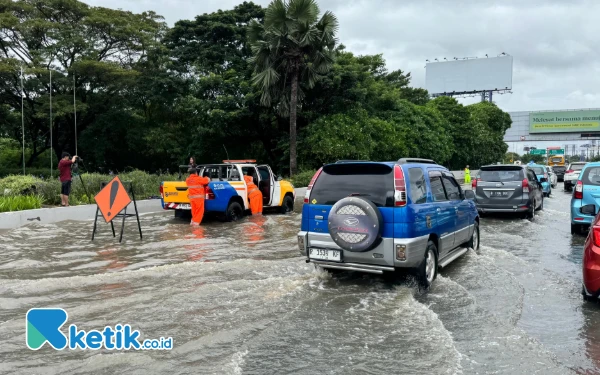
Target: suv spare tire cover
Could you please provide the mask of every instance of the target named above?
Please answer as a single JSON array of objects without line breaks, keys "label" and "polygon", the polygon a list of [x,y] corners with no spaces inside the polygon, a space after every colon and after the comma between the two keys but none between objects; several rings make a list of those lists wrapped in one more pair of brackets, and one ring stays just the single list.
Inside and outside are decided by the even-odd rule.
[{"label": "suv spare tire cover", "polygon": [[341,248],[348,251],[359,252],[368,251],[378,244],[380,239],[383,225],[383,221],[381,213],[375,204],[368,200],[358,197],[347,197],[334,204],[330,211],[328,218],[328,226],[329,232],[334,242]]}]

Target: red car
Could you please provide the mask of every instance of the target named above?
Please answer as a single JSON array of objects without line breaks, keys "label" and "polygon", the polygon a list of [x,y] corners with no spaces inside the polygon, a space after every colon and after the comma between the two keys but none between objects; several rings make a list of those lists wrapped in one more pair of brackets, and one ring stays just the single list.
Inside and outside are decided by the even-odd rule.
[{"label": "red car", "polygon": [[597,299],[600,295],[600,215],[597,215],[594,219],[590,228],[590,230],[584,245],[583,264],[583,288],[582,292],[584,300],[593,299]]}]

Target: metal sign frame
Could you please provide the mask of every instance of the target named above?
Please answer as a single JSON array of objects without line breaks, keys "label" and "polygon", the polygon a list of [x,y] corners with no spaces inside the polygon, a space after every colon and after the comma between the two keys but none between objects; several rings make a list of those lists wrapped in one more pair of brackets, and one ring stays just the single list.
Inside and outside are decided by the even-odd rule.
[{"label": "metal sign frame", "polygon": [[[123,218],[121,226],[121,230],[119,239],[119,243],[123,242],[122,241],[124,231],[125,219],[128,217],[136,216],[137,222],[140,239],[141,241],[143,239],[140,221],[135,196],[134,190],[132,182],[122,182],[123,186],[129,185],[129,188],[126,188],[131,196],[130,197],[134,206],[135,213],[127,213],[127,206],[120,212],[111,219],[110,223],[112,231],[113,237],[116,237],[113,221],[118,217],[122,217]],[[99,217],[104,218],[100,211],[98,204],[95,216],[93,229],[92,236],[91,240],[94,240],[97,229],[97,223]],[[101,185],[101,189],[107,186],[110,182],[103,182]]]}]

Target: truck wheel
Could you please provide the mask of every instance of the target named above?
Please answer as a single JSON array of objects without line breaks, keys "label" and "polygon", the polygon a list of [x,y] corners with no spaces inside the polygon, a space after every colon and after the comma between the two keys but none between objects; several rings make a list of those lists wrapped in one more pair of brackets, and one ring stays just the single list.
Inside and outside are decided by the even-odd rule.
[{"label": "truck wheel", "polygon": [[417,276],[420,286],[426,289],[429,288],[437,276],[438,267],[437,254],[437,247],[432,241],[428,241],[427,247],[424,258],[421,264],[417,270]]},{"label": "truck wheel", "polygon": [[227,221],[236,221],[240,220],[243,216],[243,210],[241,206],[238,202],[231,202],[227,208],[226,215],[225,213]]},{"label": "truck wheel", "polygon": [[294,200],[291,196],[287,195],[284,198],[280,211],[283,214],[285,214],[293,211],[294,205]]}]

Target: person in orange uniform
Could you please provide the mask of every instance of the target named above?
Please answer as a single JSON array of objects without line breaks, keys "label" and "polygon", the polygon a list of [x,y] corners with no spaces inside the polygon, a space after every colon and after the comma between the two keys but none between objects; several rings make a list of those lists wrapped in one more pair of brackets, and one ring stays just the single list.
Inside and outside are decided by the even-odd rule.
[{"label": "person in orange uniform", "polygon": [[252,176],[245,175],[244,179],[246,182],[248,193],[248,198],[252,215],[258,214],[262,215],[263,207],[263,198],[262,194],[256,185],[254,184]]},{"label": "person in orange uniform", "polygon": [[188,171],[191,175],[185,180],[188,187],[188,197],[190,201],[192,214],[191,225],[198,226],[202,221],[204,213],[204,203],[206,191],[206,187],[210,181],[207,177],[198,176],[196,168],[189,168]]}]

